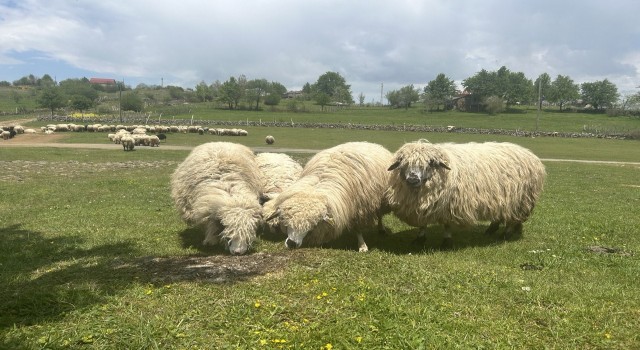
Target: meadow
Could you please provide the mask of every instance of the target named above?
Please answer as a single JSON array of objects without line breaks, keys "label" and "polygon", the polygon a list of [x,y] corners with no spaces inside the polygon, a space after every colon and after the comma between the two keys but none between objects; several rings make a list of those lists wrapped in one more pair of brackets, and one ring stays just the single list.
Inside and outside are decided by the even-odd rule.
[{"label": "meadow", "polygon": [[[594,139],[526,138],[506,136],[254,127],[247,136],[224,139],[263,148],[265,134],[274,134],[277,147],[319,149],[351,140],[378,142],[393,150],[404,142],[426,137],[433,142],[508,141],[524,145],[544,159],[608,160],[637,163],[597,164],[545,160],[548,176],[541,199],[522,236],[509,239],[483,235],[487,222],[455,232],[453,250],[439,251],[442,229],[434,225],[423,247],[412,243],[418,231],[387,214],[384,221],[391,233],[386,236],[371,232],[364,236],[371,251],[358,254],[354,234],[322,247],[287,250],[280,235],[263,234],[248,256],[228,256],[222,249],[201,246],[202,232],[181,223],[169,195],[169,176],[189,151],[162,149],[167,145],[191,146],[221,139],[210,135],[172,135],[158,148],[139,147],[132,153],[114,149],[3,147],[0,143],[0,236],[0,349],[375,349],[480,348],[627,349],[640,347],[640,292],[637,281],[640,270],[640,148],[637,141]],[[104,134],[68,133],[58,143],[109,143]],[[311,156],[303,152],[292,155],[303,163]]]}]

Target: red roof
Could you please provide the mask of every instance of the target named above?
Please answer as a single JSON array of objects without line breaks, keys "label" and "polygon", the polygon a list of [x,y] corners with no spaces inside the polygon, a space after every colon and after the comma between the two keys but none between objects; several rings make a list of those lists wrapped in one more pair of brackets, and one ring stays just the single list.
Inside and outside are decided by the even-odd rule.
[{"label": "red roof", "polygon": [[90,81],[91,84],[110,84],[115,85],[116,83],[115,79],[99,78],[91,78]]}]

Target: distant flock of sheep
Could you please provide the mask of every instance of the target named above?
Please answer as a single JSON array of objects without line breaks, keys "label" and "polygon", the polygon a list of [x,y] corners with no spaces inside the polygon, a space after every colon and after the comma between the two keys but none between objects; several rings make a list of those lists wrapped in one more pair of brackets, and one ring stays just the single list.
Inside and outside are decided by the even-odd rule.
[{"label": "distant flock of sheep", "polygon": [[333,240],[346,232],[356,233],[359,251],[364,252],[368,250],[362,233],[375,228],[381,232],[385,231],[382,216],[391,212],[408,224],[420,228],[417,239],[424,239],[427,225],[445,225],[443,247],[451,246],[451,227],[472,225],[482,221],[491,222],[485,233],[494,233],[503,224],[505,235],[521,234],[523,223],[529,218],[542,191],[546,172],[539,158],[523,147],[510,143],[476,143],[456,144],[450,143],[432,144],[424,139],[402,145],[394,154],[378,144],[363,142],[349,142],[318,152],[303,166],[285,154],[273,153],[255,153],[246,146],[228,142],[209,142],[196,147],[177,168],[171,176],[171,196],[182,219],[189,225],[203,228],[205,234],[204,245],[222,244],[232,254],[245,254],[251,247],[261,230],[283,233],[285,245],[290,248],[319,245]]}]

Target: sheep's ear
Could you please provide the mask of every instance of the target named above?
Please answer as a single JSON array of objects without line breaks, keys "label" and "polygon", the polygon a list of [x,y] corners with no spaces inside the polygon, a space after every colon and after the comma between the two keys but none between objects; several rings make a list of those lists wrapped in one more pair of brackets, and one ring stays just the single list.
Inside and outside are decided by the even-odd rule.
[{"label": "sheep's ear", "polygon": [[274,210],[274,214],[273,212],[269,217],[265,219],[265,222],[267,222],[272,220],[279,216],[279,214],[280,214],[278,210],[276,210],[275,212]]},{"label": "sheep's ear", "polygon": [[324,221],[330,225],[333,226],[335,226],[335,222],[333,218],[330,214],[326,213],[323,219],[323,221]]},{"label": "sheep's ear", "polygon": [[386,170],[390,171],[395,170],[400,165],[402,160],[400,159],[397,160]]},{"label": "sheep's ear", "polygon": [[438,164],[439,166],[444,168],[448,170],[452,170],[451,169],[448,164],[444,161],[442,161],[442,160],[438,162]]}]

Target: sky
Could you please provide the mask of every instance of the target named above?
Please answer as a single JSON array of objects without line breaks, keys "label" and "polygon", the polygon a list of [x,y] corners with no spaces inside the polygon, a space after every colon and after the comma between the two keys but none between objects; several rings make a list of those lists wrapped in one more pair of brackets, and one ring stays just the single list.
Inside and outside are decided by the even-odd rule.
[{"label": "sky", "polygon": [[312,84],[325,72],[338,72],[351,87],[355,102],[362,93],[366,102],[380,102],[381,94],[411,84],[420,88],[441,73],[459,84],[483,69],[494,71],[505,65],[511,72],[522,72],[533,81],[542,73],[568,76],[579,84],[607,79],[615,84],[622,95],[637,93],[640,87],[640,0],[535,0],[421,0],[343,0],[173,0],[0,0],[0,80],[13,81],[30,74],[40,77],[47,73],[58,81],[71,78],[113,78],[133,87],[141,83],[149,85],[174,85],[191,88],[203,81],[208,84],[244,75],[248,78],[280,82],[290,90],[299,90],[307,82]]}]

